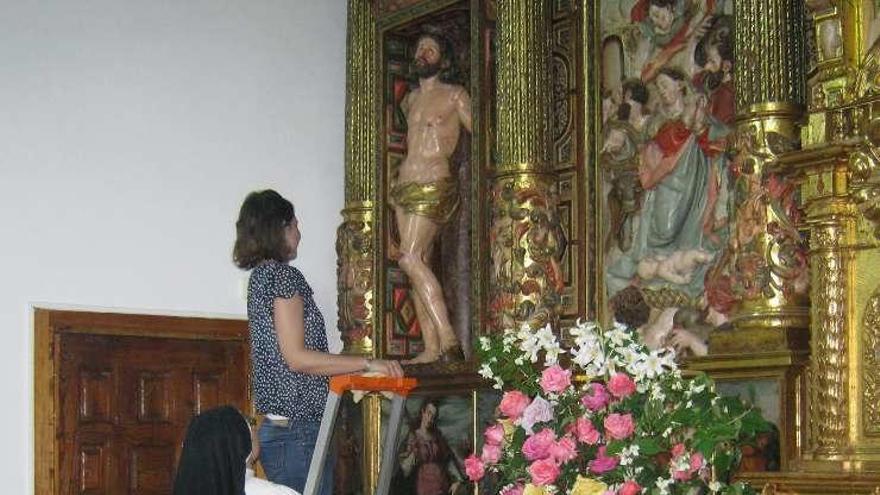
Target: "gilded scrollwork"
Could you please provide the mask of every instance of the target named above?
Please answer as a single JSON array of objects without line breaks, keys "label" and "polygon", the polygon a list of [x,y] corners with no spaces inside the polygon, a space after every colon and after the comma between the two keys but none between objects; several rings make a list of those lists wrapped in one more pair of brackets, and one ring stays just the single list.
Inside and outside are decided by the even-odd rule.
[{"label": "gilded scrollwork", "polygon": [[866,142],[849,155],[849,170],[851,178],[849,185],[850,194],[863,216],[875,226],[874,234],[875,238],[880,239],[880,159],[877,148]]},{"label": "gilded scrollwork", "polygon": [[492,251],[492,266],[489,278],[490,331],[499,331],[506,328],[516,328],[525,323],[536,329],[555,321],[563,283],[559,259],[565,244],[556,211],[556,200],[546,177],[541,175],[522,174],[497,182],[492,192],[493,211],[489,237]]},{"label": "gilded scrollwork", "polygon": [[862,362],[863,370],[863,384],[862,399],[864,406],[862,420],[865,433],[871,436],[880,436],[880,288],[876,288],[867,304],[862,322],[863,348]]},{"label": "gilded scrollwork", "polygon": [[346,352],[365,353],[372,350],[373,320],[374,316],[373,299],[373,231],[370,209],[352,209],[345,212],[346,219],[337,229],[336,251],[337,255],[337,286],[339,319],[338,324]]},{"label": "gilded scrollwork", "polygon": [[790,123],[773,115],[746,123],[740,127],[738,138],[739,152],[734,162],[733,170],[735,179],[734,196],[736,205],[734,230],[731,240],[733,291],[739,299],[748,301],[774,298],[778,294],[789,301],[805,296],[808,290],[807,248],[796,227],[801,220],[802,212],[797,200],[797,189],[794,183],[784,175],[766,170],[767,165],[776,157],[799,148],[796,135]]}]

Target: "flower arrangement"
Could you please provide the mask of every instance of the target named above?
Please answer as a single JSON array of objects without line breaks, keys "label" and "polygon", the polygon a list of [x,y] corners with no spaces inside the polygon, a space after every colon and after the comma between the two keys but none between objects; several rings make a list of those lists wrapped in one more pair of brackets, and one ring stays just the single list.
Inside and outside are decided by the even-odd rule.
[{"label": "flower arrangement", "polygon": [[732,494],[755,493],[744,483],[727,484],[740,458],[739,446],[771,428],[758,411],[736,398],[716,395],[713,382],[704,373],[686,379],[675,363],[673,349],[648,350],[639,340],[638,335],[618,323],[609,329],[580,321],[569,332],[574,344],[565,350],[549,326],[535,332],[527,327],[481,338],[476,350],[481,363],[480,374],[504,392],[497,410],[499,419],[485,430],[481,455],[472,454],[465,461],[466,474],[474,483],[493,472],[501,495],[569,494],[576,495],[694,494],[707,493]]}]

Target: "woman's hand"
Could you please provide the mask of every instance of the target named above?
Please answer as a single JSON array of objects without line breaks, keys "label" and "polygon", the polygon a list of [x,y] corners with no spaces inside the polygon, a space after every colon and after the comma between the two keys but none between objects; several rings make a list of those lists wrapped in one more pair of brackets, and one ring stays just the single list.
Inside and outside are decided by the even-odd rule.
[{"label": "woman's hand", "polygon": [[398,361],[390,360],[381,360],[377,359],[370,362],[368,371],[381,373],[387,376],[396,378],[404,376],[403,370]]}]

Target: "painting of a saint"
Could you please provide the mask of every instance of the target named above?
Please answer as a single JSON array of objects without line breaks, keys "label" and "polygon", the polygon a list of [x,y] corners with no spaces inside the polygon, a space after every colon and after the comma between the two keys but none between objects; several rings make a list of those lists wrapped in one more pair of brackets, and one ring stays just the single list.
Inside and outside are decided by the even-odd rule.
[{"label": "painting of a saint", "polygon": [[394,493],[417,495],[446,495],[467,493],[469,488],[463,469],[463,455],[471,446],[470,430],[471,404],[468,397],[451,397],[438,400],[427,398],[420,402],[414,398],[408,399],[407,410],[411,411],[411,402],[418,407],[410,417],[409,425],[401,432],[402,441],[398,449],[398,468],[393,480]]}]

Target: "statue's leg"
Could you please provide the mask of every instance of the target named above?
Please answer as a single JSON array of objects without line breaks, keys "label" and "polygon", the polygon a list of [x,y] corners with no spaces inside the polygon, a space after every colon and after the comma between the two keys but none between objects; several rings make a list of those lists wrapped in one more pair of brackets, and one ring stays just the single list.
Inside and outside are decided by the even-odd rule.
[{"label": "statue's leg", "polygon": [[427,362],[432,362],[438,359],[441,353],[441,346],[438,333],[435,327],[432,319],[426,309],[421,297],[413,290],[413,299],[417,317],[420,327],[424,345],[424,349],[422,353],[407,362],[407,364],[413,364]]},{"label": "statue's leg", "polygon": [[[404,212],[397,208],[397,218],[401,241],[399,264],[410,279],[413,289],[423,305],[424,312],[430,321],[429,325],[422,325],[423,330],[433,329],[435,342],[439,342],[441,351],[459,344],[449,321],[442,289],[436,277],[427,265],[426,261],[439,231],[439,226],[429,218]],[[426,355],[428,351],[429,341],[426,339]]]}]

